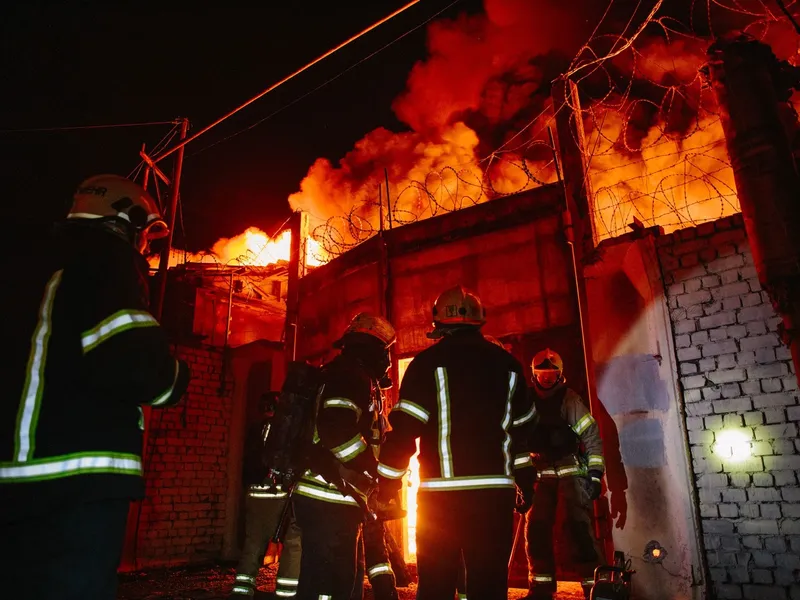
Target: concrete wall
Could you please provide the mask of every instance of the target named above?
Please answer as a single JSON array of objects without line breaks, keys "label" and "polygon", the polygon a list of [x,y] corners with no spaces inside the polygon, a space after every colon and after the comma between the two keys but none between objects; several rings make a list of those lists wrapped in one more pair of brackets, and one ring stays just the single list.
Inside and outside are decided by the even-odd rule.
[{"label": "concrete wall", "polygon": [[[600,260],[585,269],[591,343],[595,365],[596,395],[592,410],[601,430],[606,461],[606,496],[597,505],[607,538],[613,539],[613,548],[626,554],[636,572],[634,577],[636,596],[639,600],[685,600],[703,597],[700,540],[697,532],[696,503],[692,492],[692,476],[682,404],[677,383],[677,367],[672,349],[672,332],[653,232],[642,237],[628,236],[604,242],[599,249]],[[646,546],[654,540],[662,547],[663,563],[652,563],[644,560]]]},{"label": "concrete wall", "polygon": [[[800,598],[800,491],[797,478],[800,467],[800,441],[797,426],[800,410],[796,378],[788,349],[782,345],[776,332],[780,321],[758,281],[740,214],[659,238],[659,254],[665,278],[686,409],[694,472],[699,491],[706,555],[718,599],[775,600]],[[722,460],[713,450],[722,430],[735,429],[748,439],[752,455],[745,461]]]}]

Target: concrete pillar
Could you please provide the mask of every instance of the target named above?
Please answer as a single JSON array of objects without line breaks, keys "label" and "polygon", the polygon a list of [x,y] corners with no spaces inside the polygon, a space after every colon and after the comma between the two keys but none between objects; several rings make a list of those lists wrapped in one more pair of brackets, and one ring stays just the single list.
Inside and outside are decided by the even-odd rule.
[{"label": "concrete pillar", "polygon": [[733,170],[743,217],[760,283],[768,293],[775,309],[782,319],[781,336],[791,350],[796,374],[800,366],[800,180],[786,127],[790,88],[800,81],[800,71],[787,63],[778,61],[770,47],[747,35],[736,35],[717,40],[708,49],[709,61],[705,71],[717,98],[728,151]]}]

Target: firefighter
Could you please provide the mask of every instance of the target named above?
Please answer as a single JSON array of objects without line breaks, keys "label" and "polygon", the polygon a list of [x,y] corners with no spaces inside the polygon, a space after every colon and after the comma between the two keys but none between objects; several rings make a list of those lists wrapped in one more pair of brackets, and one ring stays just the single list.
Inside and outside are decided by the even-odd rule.
[{"label": "firefighter", "polygon": [[[256,589],[256,578],[270,541],[278,527],[287,497],[287,492],[265,482],[265,470],[262,460],[264,447],[274,410],[275,399],[267,394],[262,397],[261,408],[262,419],[253,425],[247,435],[243,477],[247,489],[245,503],[245,538],[230,598],[234,599],[253,596]],[[286,526],[276,579],[276,598],[288,598],[296,595],[299,578],[301,547],[300,531],[294,519],[290,517]]]},{"label": "firefighter", "polygon": [[522,427],[534,418],[533,407],[527,396],[522,366],[512,355],[484,338],[479,330],[485,322],[484,310],[477,296],[457,286],[441,293],[433,307],[433,330],[428,337],[439,341],[413,358],[405,374],[398,403],[390,414],[392,430],[383,446],[378,467],[380,502],[389,503],[397,494],[419,437],[420,483],[418,497],[417,559],[419,600],[438,600],[454,598],[462,559],[466,569],[466,590],[470,598],[494,600],[507,598],[507,563],[513,543],[513,513],[515,506],[515,483],[527,491],[535,478]]},{"label": "firefighter", "polygon": [[0,464],[0,511],[4,594],[9,598],[30,599],[45,598],[111,600],[116,598],[117,570],[123,550],[130,500],[144,498],[142,447],[144,423],[143,404],[161,409],[179,402],[191,377],[186,363],[173,357],[166,334],[149,310],[147,254],[151,240],[167,235],[167,227],[154,200],[141,187],[122,177],[102,174],[84,181],[76,192],[66,220],[27,242],[25,262],[14,282],[14,293],[6,295],[7,314],[14,316],[4,322],[4,341],[10,349],[3,360],[2,445]]},{"label": "firefighter", "polygon": [[[342,352],[322,369],[322,383],[318,397],[315,441],[321,449],[327,449],[336,462],[335,472],[321,472],[323,467],[309,469],[300,480],[295,490],[294,509],[303,540],[303,548],[298,596],[299,600],[317,600],[324,597],[333,600],[349,600],[353,591],[356,575],[356,559],[358,538],[364,516],[364,503],[376,474],[377,461],[369,446],[371,428],[378,416],[380,401],[379,381],[385,376],[390,365],[389,348],[396,340],[394,328],[383,318],[366,313],[360,313],[352,319],[341,338],[333,345]],[[343,493],[342,488],[345,484],[352,487],[351,493]]]},{"label": "firefighter", "polygon": [[537,417],[530,447],[538,474],[532,509],[527,514],[525,537],[529,568],[529,599],[541,600],[554,598],[556,588],[553,531],[559,501],[564,504],[565,528],[574,560],[581,572],[584,595],[589,599],[594,569],[603,562],[602,551],[594,534],[592,515],[592,502],[600,496],[604,464],[602,445],[597,424],[576,392],[566,386],[561,356],[549,349],[545,349],[535,355],[531,365],[533,386]]}]

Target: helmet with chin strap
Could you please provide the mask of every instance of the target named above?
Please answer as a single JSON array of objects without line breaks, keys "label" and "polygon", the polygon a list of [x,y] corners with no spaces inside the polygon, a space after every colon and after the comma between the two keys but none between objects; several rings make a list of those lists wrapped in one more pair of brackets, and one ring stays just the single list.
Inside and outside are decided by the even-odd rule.
[{"label": "helmet with chin strap", "polygon": [[552,389],[563,382],[563,361],[558,353],[548,348],[546,348],[535,355],[531,363],[534,383],[544,390],[548,390]]},{"label": "helmet with chin strap", "polygon": [[151,240],[168,236],[168,227],[155,200],[142,187],[126,178],[115,175],[97,175],[85,180],[76,190],[67,218],[71,220],[84,220],[107,226],[110,230],[122,235],[142,254],[146,253]]}]

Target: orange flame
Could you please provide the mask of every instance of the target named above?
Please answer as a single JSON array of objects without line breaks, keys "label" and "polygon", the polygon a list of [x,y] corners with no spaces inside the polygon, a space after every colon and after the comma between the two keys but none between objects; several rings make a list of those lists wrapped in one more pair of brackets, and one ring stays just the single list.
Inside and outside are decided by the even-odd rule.
[{"label": "orange flame", "polygon": [[416,553],[417,549],[416,544],[417,508],[417,498],[420,482],[419,464],[418,460],[419,448],[419,442],[417,439],[417,451],[412,457],[409,464],[409,474],[407,475],[406,504],[407,517],[406,520],[406,527],[408,539],[407,546],[407,561],[412,562],[416,562]]},{"label": "orange flame", "polygon": [[[170,255],[169,268],[185,263],[217,264],[221,266],[244,266],[263,267],[283,261],[287,263],[290,259],[291,243],[291,230],[285,230],[272,239],[263,231],[255,227],[250,227],[242,233],[231,238],[222,238],[216,241],[209,251],[197,253],[186,253],[180,250],[173,249]],[[306,265],[312,267],[319,266],[328,261],[327,255],[319,242],[312,237],[308,237],[306,247]],[[157,267],[159,260],[158,255],[149,259],[151,267]]]}]

